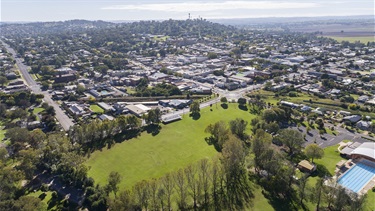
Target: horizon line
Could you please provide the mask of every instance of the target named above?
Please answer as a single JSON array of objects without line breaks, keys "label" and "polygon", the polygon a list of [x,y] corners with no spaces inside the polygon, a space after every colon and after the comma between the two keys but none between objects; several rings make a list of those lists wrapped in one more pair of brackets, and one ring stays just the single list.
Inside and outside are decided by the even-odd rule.
[{"label": "horizon line", "polygon": [[[214,20],[230,20],[251,19],[264,19],[281,18],[285,19],[290,18],[332,18],[339,17],[341,18],[346,17],[350,18],[359,17],[364,17],[369,16],[369,19],[374,15],[370,14],[365,14],[363,15],[335,15],[329,16],[325,15],[321,16],[270,16],[248,17],[234,17],[232,18],[228,17],[218,18],[220,17],[208,18],[201,17],[199,18],[195,18],[191,20],[193,20],[197,19]],[[176,20],[188,20],[188,18],[173,18],[151,19],[127,19],[119,20],[121,19],[114,20],[92,19],[85,19],[75,18],[75,19],[53,20],[37,20],[29,21],[25,20],[3,21],[0,20],[0,23],[33,23],[54,22],[61,22],[77,20],[92,21],[115,22],[125,21],[129,22],[146,21],[155,21]]]}]

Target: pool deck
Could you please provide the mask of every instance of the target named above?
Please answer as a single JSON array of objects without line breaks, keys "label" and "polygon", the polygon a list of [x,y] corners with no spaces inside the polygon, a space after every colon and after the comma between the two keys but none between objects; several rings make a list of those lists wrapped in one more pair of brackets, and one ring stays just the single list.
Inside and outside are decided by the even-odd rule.
[{"label": "pool deck", "polygon": [[359,195],[363,195],[367,193],[368,191],[372,190],[372,189],[375,185],[375,177],[373,177],[362,189],[362,190],[358,192]]},{"label": "pool deck", "polygon": [[[336,180],[337,181],[339,180],[342,175],[343,175],[358,163],[360,163],[362,159],[356,160],[355,160],[350,159],[345,162],[345,160],[341,160],[336,166],[336,170],[335,171],[336,175],[334,177]],[[373,176],[370,181],[365,184],[365,185],[357,194],[361,195],[365,194],[375,186],[375,176]]]}]

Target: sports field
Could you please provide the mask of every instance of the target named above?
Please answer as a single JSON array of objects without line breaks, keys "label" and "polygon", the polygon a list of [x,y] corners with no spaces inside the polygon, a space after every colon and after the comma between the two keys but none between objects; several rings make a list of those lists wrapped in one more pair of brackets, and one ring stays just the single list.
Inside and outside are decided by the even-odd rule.
[{"label": "sports field", "polygon": [[101,151],[97,151],[92,154],[86,163],[90,169],[88,173],[90,177],[94,178],[96,182],[103,185],[107,183],[108,174],[112,171],[116,171],[120,173],[123,178],[119,189],[129,189],[137,182],[154,178],[158,178],[169,172],[173,172],[190,164],[198,161],[204,158],[214,157],[217,153],[213,146],[208,146],[204,139],[209,134],[203,133],[207,125],[221,120],[228,121],[237,118],[243,118],[249,122],[255,116],[246,111],[240,110],[237,104],[229,104],[229,109],[223,109],[219,104],[217,107],[213,104],[211,112],[210,108],[206,108],[201,111],[201,116],[198,120],[194,120],[187,115],[184,115],[183,120],[166,125],[162,125],[162,128],[159,134],[155,136],[144,131],[140,137],[118,144],[109,149],[104,149]]}]

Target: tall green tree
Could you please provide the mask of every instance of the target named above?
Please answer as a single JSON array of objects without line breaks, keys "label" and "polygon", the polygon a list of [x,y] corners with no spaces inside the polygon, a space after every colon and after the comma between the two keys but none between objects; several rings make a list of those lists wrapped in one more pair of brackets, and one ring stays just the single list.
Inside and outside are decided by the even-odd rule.
[{"label": "tall green tree", "polygon": [[306,146],[305,151],[306,156],[311,159],[311,163],[312,161],[313,163],[314,159],[321,159],[324,155],[324,150],[321,148],[316,144],[310,144]]},{"label": "tall green tree", "polygon": [[302,144],[304,143],[304,139],[302,135],[299,131],[291,129],[284,129],[279,132],[279,136],[278,137],[281,142],[286,146],[287,146],[289,150],[289,154],[292,155],[297,152],[302,148]]},{"label": "tall green tree", "polygon": [[240,140],[245,141],[248,139],[248,135],[246,133],[246,128],[248,124],[248,122],[240,118],[236,118],[235,120],[231,120],[229,123],[230,131],[231,129],[232,134],[236,135]]},{"label": "tall green tree", "polygon": [[229,137],[230,132],[228,128],[226,123],[224,121],[220,121],[213,124],[208,125],[205,130],[206,133],[210,133],[212,135],[209,137],[204,138],[209,145],[214,145],[217,150],[220,152],[225,142]]},{"label": "tall green tree", "polygon": [[107,186],[108,192],[113,192],[115,195],[115,197],[117,192],[119,188],[118,184],[119,186],[120,182],[121,184],[122,176],[117,172],[112,171],[112,173],[111,171],[108,177],[108,182]]},{"label": "tall green tree", "polygon": [[222,162],[226,187],[226,194],[228,202],[229,209],[242,209],[250,201],[253,196],[247,176],[247,172],[245,168],[245,163],[246,151],[243,146],[242,142],[235,136],[231,135],[228,140],[224,143],[222,153]]},{"label": "tall green tree", "polygon": [[200,111],[200,105],[198,101],[194,101],[190,106],[190,111],[192,115],[192,116],[199,115]]}]

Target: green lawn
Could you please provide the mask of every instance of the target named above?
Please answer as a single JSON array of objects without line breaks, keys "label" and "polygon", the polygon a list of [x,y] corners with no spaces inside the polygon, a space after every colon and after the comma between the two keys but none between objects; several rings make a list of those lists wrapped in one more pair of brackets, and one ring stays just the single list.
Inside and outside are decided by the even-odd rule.
[{"label": "green lawn", "polygon": [[370,190],[367,194],[367,197],[365,209],[367,211],[374,211],[375,209],[375,192],[374,192]]},{"label": "green lawn", "polygon": [[162,125],[162,129],[158,135],[154,136],[145,132],[141,134],[141,136],[114,146],[110,149],[104,149],[101,151],[97,151],[92,154],[86,163],[90,168],[88,175],[94,178],[97,183],[102,184],[106,184],[108,175],[111,171],[118,171],[123,177],[120,189],[130,188],[136,183],[142,180],[147,180],[153,178],[158,178],[169,172],[173,172],[190,164],[198,161],[204,158],[214,157],[217,153],[213,146],[208,146],[204,139],[208,134],[204,133],[205,126],[220,120],[228,121],[237,118],[242,118],[248,121],[255,117],[247,111],[240,110],[237,104],[229,104],[229,109],[223,109],[219,104],[217,107],[213,104],[211,112],[210,108],[206,108],[201,111],[201,116],[198,120],[194,120],[187,115],[184,115],[183,120],[166,125]]},{"label": "green lawn", "polygon": [[338,151],[338,146],[340,145],[333,145],[335,146],[331,146],[324,149],[324,155],[323,159],[318,159],[314,160],[314,163],[322,165],[326,167],[326,168],[333,177],[335,169],[336,168],[336,164],[341,160],[346,159],[342,157],[341,157]]},{"label": "green lawn", "polygon": [[45,192],[40,191],[42,190],[37,190],[39,191],[29,193],[28,196],[31,196],[36,197],[40,199],[41,199],[42,202],[45,203],[46,207],[48,207],[48,202],[50,202],[52,197],[52,193],[51,191]]},{"label": "green lawn", "polygon": [[252,207],[246,210],[257,211],[263,211],[274,210],[274,209],[267,198],[266,199],[262,193],[262,188],[258,186],[258,187],[255,188],[253,194],[254,192],[254,197],[253,201],[254,203]]},{"label": "green lawn", "polygon": [[104,110],[100,107],[97,105],[91,105],[90,108],[94,113],[104,113]]},{"label": "green lawn", "polygon": [[371,42],[375,42],[375,40],[374,36],[370,36],[356,37],[344,37],[334,36],[330,36],[328,37],[336,40],[339,42],[346,41],[348,41],[354,43],[354,42],[359,41],[363,43]]},{"label": "green lawn", "polygon": [[42,108],[38,107],[39,108],[34,108],[33,113],[35,116],[36,114],[36,118],[39,122],[40,119],[38,115],[38,114],[46,109]]}]

